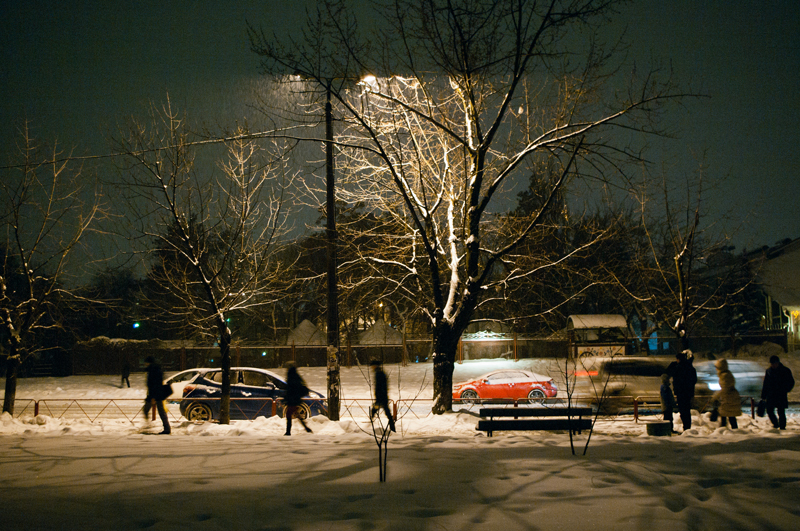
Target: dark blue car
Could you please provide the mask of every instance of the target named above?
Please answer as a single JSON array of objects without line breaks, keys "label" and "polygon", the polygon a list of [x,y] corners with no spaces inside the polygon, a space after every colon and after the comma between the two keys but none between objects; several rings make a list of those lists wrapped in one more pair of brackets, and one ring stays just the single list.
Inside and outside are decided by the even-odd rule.
[{"label": "dark blue car", "polygon": [[[283,402],[287,384],[284,379],[269,371],[256,368],[236,367],[231,369],[230,416],[231,420],[252,420],[260,416],[269,417],[275,414],[283,417],[285,406]],[[219,419],[220,413],[221,384],[222,374],[221,369],[198,369],[198,374],[184,387],[180,407],[181,414],[191,421],[206,421]],[[311,390],[295,416],[305,419],[317,415],[327,415],[327,403],[324,396]]]}]

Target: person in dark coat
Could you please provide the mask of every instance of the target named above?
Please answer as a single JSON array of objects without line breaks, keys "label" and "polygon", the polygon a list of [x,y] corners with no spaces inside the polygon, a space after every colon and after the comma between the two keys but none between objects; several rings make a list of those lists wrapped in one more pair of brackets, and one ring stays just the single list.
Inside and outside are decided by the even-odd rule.
[{"label": "person in dark coat", "polygon": [[697,374],[695,369],[692,364],[692,354],[690,350],[684,350],[676,355],[676,361],[671,363],[667,369],[667,373],[673,380],[673,388],[678,407],[679,413],[683,426],[684,431],[691,428],[691,409],[695,391],[695,387],[697,380]]},{"label": "person in dark coat", "polygon": [[170,434],[171,430],[168,420],[164,405],[164,401],[167,397],[164,390],[163,376],[163,372],[160,365],[156,363],[153,356],[148,356],[145,360],[147,364],[146,371],[147,377],[146,381],[148,394],[145,400],[144,413],[146,419],[148,419],[151,408],[155,405],[163,425],[163,431],[159,434]]},{"label": "person in dark coat", "polygon": [[[766,401],[766,408],[768,416],[774,427],[784,431],[786,427],[786,417],[785,410],[788,406],[788,394],[794,387],[794,380],[793,375],[790,369],[782,364],[778,356],[774,355],[770,357],[770,366],[765,373],[761,395],[761,399]],[[777,408],[777,418],[775,413]]]},{"label": "person in dark coat", "polygon": [[396,432],[394,419],[388,404],[388,384],[387,377],[379,360],[372,360],[371,364],[374,376],[374,402],[371,408],[370,419],[372,420],[377,412],[378,413],[382,408],[388,419],[389,427],[392,432]]},{"label": "person in dark coat", "polygon": [[[286,393],[284,397],[285,408],[286,426],[285,436],[291,436],[292,420],[300,409],[302,402],[302,398],[308,395],[309,390],[294,364],[290,364],[287,371],[287,386]],[[307,432],[311,434],[312,430],[306,424],[303,418],[297,417]]]},{"label": "person in dark coat", "polygon": [[662,380],[662,384],[660,388],[660,396],[662,413],[665,421],[669,421],[672,432],[673,424],[673,412],[675,404],[675,399],[670,384],[670,376],[667,374],[662,374],[661,378]]},{"label": "person in dark coat", "polygon": [[127,387],[130,388],[130,383],[129,379],[131,368],[130,362],[126,359],[123,363],[122,367],[121,376],[121,388],[124,383],[127,383]]}]

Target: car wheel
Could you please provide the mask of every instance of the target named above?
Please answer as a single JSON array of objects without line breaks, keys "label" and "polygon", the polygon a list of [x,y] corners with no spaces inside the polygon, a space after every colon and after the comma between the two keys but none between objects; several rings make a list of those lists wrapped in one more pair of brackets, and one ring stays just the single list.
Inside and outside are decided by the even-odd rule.
[{"label": "car wheel", "polygon": [[189,406],[186,410],[185,417],[190,421],[210,421],[212,418],[212,412],[209,406],[205,404],[199,403],[194,403]]},{"label": "car wheel", "polygon": [[462,403],[469,404],[473,404],[477,403],[479,398],[477,393],[473,390],[469,389],[462,392],[460,396]]},{"label": "car wheel", "polygon": [[[293,418],[296,419],[304,420],[308,419],[311,415],[310,409],[308,405],[304,403],[300,404],[295,411]],[[279,415],[283,418],[287,417],[286,416],[286,407],[284,407]]]},{"label": "car wheel", "polygon": [[529,392],[528,397],[529,403],[542,403],[545,398],[545,394],[542,390],[538,389],[534,389]]}]

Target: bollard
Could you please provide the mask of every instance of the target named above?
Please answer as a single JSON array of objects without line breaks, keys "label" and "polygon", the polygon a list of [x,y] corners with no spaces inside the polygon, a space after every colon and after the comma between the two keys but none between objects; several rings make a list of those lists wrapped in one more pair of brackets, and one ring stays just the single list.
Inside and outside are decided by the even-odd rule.
[{"label": "bollard", "polygon": [[272,400],[271,403],[271,412],[272,416],[276,416],[277,414],[277,404],[275,400]]},{"label": "bollard", "polygon": [[637,424],[638,422],[638,398],[634,398],[633,402],[634,412],[634,420]]}]

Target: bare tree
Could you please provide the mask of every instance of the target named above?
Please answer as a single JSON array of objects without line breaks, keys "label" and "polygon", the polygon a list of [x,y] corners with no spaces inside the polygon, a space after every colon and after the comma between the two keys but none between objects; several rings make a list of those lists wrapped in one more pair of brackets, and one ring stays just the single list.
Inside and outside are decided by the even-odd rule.
[{"label": "bare tree", "polygon": [[[299,75],[329,89],[344,126],[337,129],[339,197],[349,203],[363,202],[367,209],[391,214],[402,233],[393,247],[364,259],[391,273],[399,289],[423,302],[433,331],[434,413],[452,409],[452,376],[458,341],[486,293],[497,283],[511,281],[524,273],[516,271],[507,278],[497,278],[498,267],[523,241],[540,230],[552,205],[570,180],[582,179],[589,192],[613,178],[625,179],[625,163],[640,159],[640,145],[633,143],[637,133],[657,133],[650,120],[656,117],[661,102],[680,96],[651,73],[626,80],[628,90],[615,91],[615,48],[602,49],[596,31],[612,13],[614,2],[587,0],[554,0],[549,2],[478,0],[458,4],[444,0],[386,1],[371,20],[376,28],[373,39],[358,31],[356,18],[344,1],[326,1],[309,19],[309,26],[300,39],[289,36],[283,43],[251,29],[253,49],[263,57],[267,72]],[[493,229],[494,214],[503,211],[510,190],[527,177],[524,165],[550,168],[558,177],[549,182],[545,202],[527,224],[515,232],[502,234]],[[329,83],[333,79],[350,79],[351,83]]]},{"label": "bare tree", "polygon": [[287,198],[291,177],[281,163],[281,152],[277,145],[252,140],[242,127],[224,144],[227,152],[219,162],[215,173],[211,153],[202,153],[206,164],[202,164],[185,117],[176,112],[167,102],[161,109],[153,108],[148,121],[132,121],[129,131],[115,141],[128,162],[122,169],[122,192],[130,212],[125,224],[132,229],[128,236],[140,242],[139,249],[150,252],[153,262],[150,277],[161,289],[162,296],[151,302],[162,303],[163,318],[193,327],[204,337],[213,339],[219,344],[222,375],[221,423],[229,423],[230,393],[230,348],[233,336],[228,322],[232,314],[252,311],[273,303],[283,296],[285,284],[280,250],[288,227]]},{"label": "bare tree", "polygon": [[[75,299],[76,295],[67,279],[75,272],[75,255],[83,252],[81,245],[98,220],[106,216],[106,204],[100,188],[92,188],[92,178],[55,145],[51,150],[38,145],[25,122],[20,131],[19,160],[4,169],[0,178],[0,210],[4,239],[0,245],[0,336],[3,348],[1,353],[6,365],[6,379],[3,412],[14,413],[18,369],[25,360],[47,346],[36,341],[37,334],[60,326],[58,307]],[[41,162],[58,160],[62,162]]]},{"label": "bare tree", "polygon": [[648,337],[657,330],[665,328],[672,331],[683,349],[690,348],[692,331],[713,313],[735,303],[738,297],[753,280],[745,261],[733,259],[721,260],[729,239],[723,234],[714,233],[713,225],[703,228],[703,195],[709,191],[700,174],[675,187],[665,178],[661,180],[660,199],[652,199],[644,186],[639,189],[637,199],[640,206],[638,222],[628,219],[629,229],[625,231],[629,253],[629,261],[621,270],[611,271],[625,294],[629,296],[641,320],[650,324],[642,329],[642,337]]}]

